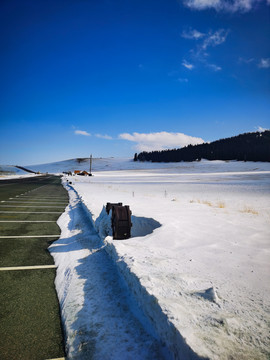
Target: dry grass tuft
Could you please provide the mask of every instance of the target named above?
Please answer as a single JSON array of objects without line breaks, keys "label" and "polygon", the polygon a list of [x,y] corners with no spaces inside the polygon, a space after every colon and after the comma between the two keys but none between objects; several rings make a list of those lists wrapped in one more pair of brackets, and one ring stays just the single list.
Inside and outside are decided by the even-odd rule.
[{"label": "dry grass tuft", "polygon": [[194,200],[195,199],[191,200],[190,199],[190,203],[197,203],[206,205],[211,207],[224,208],[225,208],[225,203],[221,201],[217,202],[217,204],[214,204],[210,201],[206,200],[198,200],[200,199]]},{"label": "dry grass tuft", "polygon": [[217,207],[220,208],[225,208],[225,203],[220,201],[217,203]]},{"label": "dry grass tuft", "polygon": [[259,214],[258,211],[255,210],[250,207],[246,206],[245,205],[244,209],[240,210],[240,212],[245,213],[247,213],[257,215]]},{"label": "dry grass tuft", "polygon": [[211,208],[213,205],[210,201],[204,200],[200,203],[210,206]]}]

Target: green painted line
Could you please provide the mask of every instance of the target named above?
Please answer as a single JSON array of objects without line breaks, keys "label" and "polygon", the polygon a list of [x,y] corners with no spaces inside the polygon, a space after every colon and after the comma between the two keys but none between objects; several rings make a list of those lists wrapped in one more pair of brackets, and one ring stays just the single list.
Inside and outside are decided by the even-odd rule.
[{"label": "green painted line", "polygon": [[16,212],[10,211],[0,211],[0,213],[18,213],[29,214],[27,213],[31,214],[29,213],[38,214],[57,214],[62,213],[62,211],[52,212],[34,212],[18,211],[14,211]]},{"label": "green painted line", "polygon": [[15,200],[26,199],[26,200],[30,199],[29,200],[33,199],[34,200],[62,200],[66,198],[62,196],[58,197],[54,196],[48,197],[47,196],[37,197],[33,195],[29,196],[19,196],[14,198],[12,197],[8,199],[13,200],[11,199]]},{"label": "green painted line", "polygon": [[33,221],[29,220],[0,220],[0,223],[46,223],[51,222],[55,223],[55,221],[47,220],[31,220]]},{"label": "green painted line", "polygon": [[17,236],[0,236],[1,239],[16,238],[43,238],[58,237],[59,239],[60,234],[56,235],[33,235]]},{"label": "green painted line", "polygon": [[52,200],[56,200],[58,199],[63,200],[63,197],[58,198],[52,197],[49,198],[45,197],[40,198],[32,197],[20,197],[22,198],[18,197],[20,198],[16,198],[16,200],[25,199],[27,200],[33,198],[33,200],[38,200],[36,201],[42,200],[40,201],[45,200],[43,201]]},{"label": "green painted line", "polygon": [[66,203],[66,201],[59,201],[61,200],[57,201],[58,200],[54,201],[49,201],[45,199],[36,199],[34,198],[33,200],[23,199],[15,199],[0,201],[2,202],[6,202],[17,203],[22,202],[26,203],[30,203],[34,202],[34,203],[38,202],[42,202],[43,200],[43,202],[56,203]]},{"label": "green painted line", "polygon": [[29,207],[38,208],[51,208],[53,207],[58,208],[62,206],[63,205],[55,206],[33,206],[29,205],[31,206],[24,205],[26,206],[20,205],[0,205],[0,207],[17,207],[15,208],[21,207],[25,207],[29,208],[27,207],[31,208]]},{"label": "green painted line", "polygon": [[[13,201],[7,200],[9,201],[0,201],[3,203],[19,204],[26,204],[26,205],[28,204],[33,205],[38,204],[36,205],[41,204],[41,205],[44,204],[59,204],[59,206],[61,206],[67,204],[67,202],[61,202],[53,201],[55,202],[50,201],[52,202],[45,201],[41,202],[42,201]],[[8,205],[10,204],[6,204]]]}]

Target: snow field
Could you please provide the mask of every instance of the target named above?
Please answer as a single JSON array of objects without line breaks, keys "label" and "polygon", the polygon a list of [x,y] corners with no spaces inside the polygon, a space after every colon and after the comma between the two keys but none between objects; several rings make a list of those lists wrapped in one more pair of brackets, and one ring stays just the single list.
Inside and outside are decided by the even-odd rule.
[{"label": "snow field", "polygon": [[38,174],[32,174],[28,173],[26,174],[22,174],[6,175],[1,175],[0,173],[0,182],[1,180],[14,179],[19,179],[31,177],[42,176]]},{"label": "snow field", "polygon": [[50,251],[54,258],[57,266],[56,287],[59,299],[66,340],[67,359],[139,359],[170,359],[168,352],[158,339],[157,335],[129,295],[128,291],[120,280],[115,266],[105,251],[102,243],[80,201],[76,192],[69,188],[70,204],[63,215],[59,218],[58,223],[62,231],[60,239],[51,245]]},{"label": "snow field", "polygon": [[[91,178],[70,177],[74,187],[89,210],[93,218],[100,225],[99,215],[107,202],[122,202],[129,205],[135,218],[142,219],[149,227],[146,231],[142,223],[143,237],[133,233],[133,238],[123,241],[112,240],[105,222],[99,231],[104,240],[106,250],[114,260],[140,305],[160,335],[176,358],[196,358],[195,354],[212,359],[267,359],[269,355],[269,330],[270,316],[269,281],[270,269],[269,265],[270,213],[269,205],[270,189],[269,164],[264,164],[262,169],[259,164],[248,163],[224,164],[235,168],[232,172],[218,171],[215,164],[205,162],[194,169],[192,174],[186,169],[179,173],[179,163],[175,169],[100,172]],[[152,220],[157,226],[151,228]]]}]

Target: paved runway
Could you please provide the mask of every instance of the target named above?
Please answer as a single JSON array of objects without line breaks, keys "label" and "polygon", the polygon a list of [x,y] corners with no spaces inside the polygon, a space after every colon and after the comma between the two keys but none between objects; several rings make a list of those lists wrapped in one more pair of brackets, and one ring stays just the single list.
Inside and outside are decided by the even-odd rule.
[{"label": "paved runway", "polygon": [[58,238],[60,230],[56,222],[68,203],[68,196],[66,190],[62,187],[60,177],[46,175],[35,177],[0,181],[0,319],[0,360],[25,360],[60,359],[65,356],[62,330],[59,312],[59,305],[54,285],[55,271],[53,260],[47,249],[50,244]]}]

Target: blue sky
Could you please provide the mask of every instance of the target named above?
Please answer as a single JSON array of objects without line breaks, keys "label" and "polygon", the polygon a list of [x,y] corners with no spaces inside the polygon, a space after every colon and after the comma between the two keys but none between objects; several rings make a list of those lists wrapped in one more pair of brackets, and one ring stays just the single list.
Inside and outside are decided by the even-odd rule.
[{"label": "blue sky", "polygon": [[135,151],[179,147],[187,144],[214,140],[270,127],[270,0],[71,0],[1,0],[0,5],[1,50],[0,55],[0,164],[35,164],[87,156],[92,153],[94,157],[121,156],[132,157]]}]

